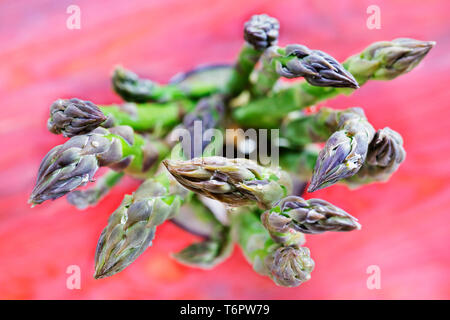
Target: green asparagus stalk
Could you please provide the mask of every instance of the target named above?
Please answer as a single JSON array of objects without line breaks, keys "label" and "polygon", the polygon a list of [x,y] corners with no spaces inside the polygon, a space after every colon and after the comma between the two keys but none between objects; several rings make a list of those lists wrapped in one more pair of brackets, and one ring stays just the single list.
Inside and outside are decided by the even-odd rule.
[{"label": "green asparagus stalk", "polygon": [[303,198],[295,196],[289,196],[279,201],[273,208],[264,212],[261,217],[263,224],[268,231],[274,241],[286,245],[291,245],[295,244],[300,245],[304,243],[297,244],[297,239],[299,234],[317,234],[329,231],[346,231],[359,230],[361,227],[356,218],[353,217],[341,209],[322,199],[314,199],[304,200]]},{"label": "green asparagus stalk", "polygon": [[[391,80],[410,71],[418,65],[435,44],[435,42],[410,39],[398,39],[391,41],[375,42],[360,53],[349,58],[342,64],[346,70],[350,72],[361,86],[370,80]],[[277,128],[282,118],[292,111],[299,110],[317,103],[325,99],[332,98],[340,94],[351,94],[354,90],[345,88],[318,87],[305,82],[300,82],[275,92],[269,97],[254,100],[245,105],[235,109],[233,113],[233,119],[239,124],[246,127],[254,127]]]},{"label": "green asparagus stalk", "polygon": [[[115,237],[111,240],[101,237],[98,244],[97,251],[102,250],[104,258],[95,260],[104,262],[100,263],[96,263],[96,278],[106,277],[121,271],[135,260],[146,248],[150,246],[155,233],[156,226],[164,222],[165,220],[173,218],[178,210],[170,215],[159,215],[158,224],[154,223],[153,229],[149,230],[137,239],[140,241],[134,241],[136,249],[125,251],[125,249],[120,249],[120,255],[107,256],[106,252],[111,249],[100,249],[115,246]],[[193,244],[175,255],[176,259],[183,263],[191,265],[195,265],[202,268],[208,268],[221,262],[231,253],[232,245],[227,228],[223,227],[221,232],[213,238],[212,237],[202,242]],[[174,194],[181,203],[189,197],[189,193],[177,183],[171,180],[171,187],[174,191],[170,190],[167,183],[167,176],[161,172],[155,179],[148,179],[145,183],[158,186],[163,185],[165,191],[164,195],[172,197]],[[114,222],[118,220],[112,217],[121,210],[119,208],[110,219],[109,230],[113,230]],[[101,271],[102,266],[113,266],[110,271]],[[129,248],[129,244],[124,244],[123,247]],[[198,216],[201,212],[197,210],[195,213]],[[208,108],[202,108],[207,114]],[[108,232],[108,227],[104,229],[104,233]],[[185,223],[193,223],[190,221],[182,221]],[[205,115],[199,112],[198,114]]]},{"label": "green asparagus stalk", "polygon": [[217,157],[211,157],[195,158],[187,161],[173,160],[164,160],[163,162],[170,173],[181,185],[194,192],[225,203],[231,206],[239,206],[257,203],[261,208],[269,208],[272,204],[288,194],[292,187],[289,175],[278,168],[268,168],[260,166],[250,160],[240,158],[234,159],[229,159],[215,156]]},{"label": "green asparagus stalk", "polygon": [[252,212],[246,212],[241,210],[241,212],[234,212],[231,216],[233,237],[242,250],[248,262],[252,265],[254,270],[259,274],[270,277],[277,285],[288,287],[295,287],[310,279],[312,270],[314,269],[314,262],[311,258],[309,249],[305,247],[291,246],[284,246],[273,241],[265,229],[258,217]]},{"label": "green asparagus stalk", "polygon": [[186,191],[173,184],[164,172],[162,172],[153,178],[147,180],[131,195],[126,195],[119,208],[115,210],[108,220],[108,224],[103,230],[97,245],[95,257],[95,273],[94,278],[98,279],[111,276],[121,271],[134,261],[150,246],[155,235],[156,227],[165,221],[174,217],[178,212],[180,207],[186,196]]},{"label": "green asparagus stalk", "polygon": [[199,200],[193,198],[189,203],[189,210],[182,210],[173,220],[175,224],[190,232],[205,237],[202,241],[196,242],[172,255],[179,262],[186,265],[205,269],[209,269],[217,265],[222,262],[231,255],[233,247],[232,239],[229,227],[222,225],[217,219],[212,212],[207,209]]},{"label": "green asparagus stalk", "polygon": [[111,170],[96,180],[95,185],[85,190],[75,190],[68,194],[67,195],[67,201],[81,210],[86,209],[87,207],[96,205],[99,201],[105,197],[113,187],[119,183],[124,174],[123,172],[118,172]]},{"label": "green asparagus stalk", "polygon": [[302,148],[312,143],[325,142],[334,132],[339,130],[343,123],[346,119],[360,117],[365,118],[364,111],[360,108],[350,108],[342,110],[336,110],[326,107],[322,107],[320,110],[312,114],[306,114],[300,113],[292,114],[286,118],[281,127],[281,137],[287,140],[289,148]]},{"label": "green asparagus stalk", "polygon": [[314,144],[310,144],[300,149],[280,149],[280,167],[284,170],[295,174],[297,178],[303,181],[308,181],[311,179],[313,170],[318,158],[318,155],[321,149],[318,145]]},{"label": "green asparagus stalk", "polygon": [[193,110],[194,110],[195,104],[189,100],[180,100],[166,103],[148,103],[140,104],[128,103],[120,106],[116,105],[103,106],[99,106],[100,110],[104,113],[108,120],[104,123],[106,127],[121,125],[126,125],[130,126],[137,131],[151,131],[161,136],[168,133],[167,132],[181,122],[184,116]]},{"label": "green asparagus stalk", "polygon": [[50,199],[54,200],[93,180],[94,175],[100,166],[107,166],[117,171],[123,171],[128,174],[138,177],[143,177],[151,173],[151,170],[169,151],[166,145],[156,140],[147,140],[142,136],[134,133],[131,127],[125,126],[120,126],[109,129],[99,128],[87,134],[74,136],[63,144],[55,147],[44,157],[39,168],[36,184],[30,196],[29,203],[38,204]]},{"label": "green asparagus stalk", "polygon": [[311,50],[305,46],[296,44],[289,45],[284,48],[274,46],[266,50],[262,58],[262,67],[257,74],[257,78],[252,88],[252,92],[253,96],[258,97],[267,95],[272,89],[280,77],[293,78],[304,77],[307,82],[313,86],[328,87],[359,88],[358,84],[351,74],[339,63],[332,57],[326,53],[319,50]]},{"label": "green asparagus stalk", "polygon": [[113,71],[112,84],[114,91],[126,101],[131,102],[143,103],[148,102],[168,102],[176,100],[197,99],[218,92],[219,88],[206,82],[191,84],[188,88],[174,84],[161,85],[151,80],[141,78],[136,74],[119,66]]},{"label": "green asparagus stalk", "polygon": [[250,20],[245,23],[244,28],[244,38],[245,42],[239,54],[229,80],[226,86],[225,93],[230,97],[238,96],[241,92],[248,88],[250,83],[250,75],[263,52],[267,48],[276,44],[278,40],[279,28],[279,23],[276,19],[265,14],[252,16]]}]

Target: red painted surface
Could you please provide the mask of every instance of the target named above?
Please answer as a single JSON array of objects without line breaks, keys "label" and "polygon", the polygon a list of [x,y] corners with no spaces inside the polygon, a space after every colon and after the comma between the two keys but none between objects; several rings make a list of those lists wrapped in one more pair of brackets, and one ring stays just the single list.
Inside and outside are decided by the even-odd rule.
[{"label": "red painted surface", "polygon": [[[0,145],[0,299],[119,299],[208,299],[212,298],[299,299],[345,299],[450,298],[449,210],[450,206],[450,104],[449,76],[450,28],[448,17],[450,3],[444,0],[412,1],[218,1],[205,0],[125,1],[40,1],[10,0],[0,2]],[[359,218],[364,228],[358,232],[310,236],[307,243],[317,264],[312,279],[300,287],[289,289],[277,287],[269,280],[254,273],[237,248],[229,260],[210,272],[179,266],[168,254],[193,241],[192,237],[168,223],[159,228],[154,246],[123,272],[108,279],[96,280],[92,279],[94,250],[98,237],[110,214],[120,202],[123,193],[132,191],[138,183],[128,179],[95,208],[80,213],[62,199],[30,209],[26,202],[33,185],[40,160],[52,146],[65,140],[46,131],[46,120],[50,103],[59,97],[88,99],[101,104],[121,101],[110,90],[109,77],[113,66],[118,63],[160,81],[166,81],[175,73],[202,63],[232,61],[241,44],[241,25],[251,14],[263,12],[276,16],[281,22],[281,44],[299,42],[330,53],[341,60],[372,42],[404,36],[437,41],[437,45],[416,70],[391,82],[370,82],[352,96],[335,99],[326,104],[338,108],[362,106],[376,128],[388,126],[402,133],[408,154],[406,161],[388,184],[375,184],[352,192],[343,186],[334,186],[308,196],[321,197],[343,208]],[[366,29],[366,7],[377,3],[381,9],[381,30]],[[66,29],[66,9],[72,3],[81,7],[81,30]],[[79,265],[82,273],[81,290],[68,290],[66,268],[70,265]],[[366,267],[377,264],[381,269],[381,290],[368,290]]]}]

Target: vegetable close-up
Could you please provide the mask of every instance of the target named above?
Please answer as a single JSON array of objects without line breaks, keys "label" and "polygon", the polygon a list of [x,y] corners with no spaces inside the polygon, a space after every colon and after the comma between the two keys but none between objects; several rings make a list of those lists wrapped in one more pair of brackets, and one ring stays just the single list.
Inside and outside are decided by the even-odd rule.
[{"label": "vegetable close-up", "polygon": [[[289,111],[299,111],[311,105],[312,101],[295,106],[296,101],[282,97],[284,91],[312,90],[317,101],[326,98],[334,88],[357,89],[367,80],[389,80],[413,70],[434,46],[435,42],[410,39],[398,39],[371,44],[354,58],[349,58],[343,66],[327,53],[297,44],[283,48],[276,46],[280,26],[276,18],[264,14],[252,16],[244,25],[244,46],[235,64],[214,90],[199,90],[203,84],[194,80],[186,89],[182,83],[163,86],[154,83],[122,68],[115,70],[112,82],[115,92],[125,100],[123,107],[97,107],[93,102],[76,99],[58,100],[51,107],[48,125],[50,132],[70,137],[67,142],[51,150],[41,163],[37,182],[28,202],[34,205],[61,197],[94,180],[94,175],[100,166],[137,177],[145,177],[142,186],[130,196],[126,196],[120,207],[114,212],[97,245],[95,279],[111,276],[127,267],[151,245],[158,225],[176,216],[184,199],[171,190],[168,180],[161,184],[160,179],[174,179],[173,183],[198,195],[217,200],[228,207],[240,207],[240,214],[228,209],[230,215],[261,215],[254,206],[266,211],[247,230],[246,219],[232,219],[231,229],[237,228],[237,241],[253,264],[256,272],[270,275],[277,285],[290,287],[299,285],[310,278],[314,265],[308,249],[298,242],[279,235],[285,233],[321,233],[327,231],[349,231],[361,228],[355,219],[338,208],[320,199],[305,200],[285,197],[292,195],[292,179],[297,173],[283,168],[263,167],[255,160],[214,156],[203,156],[189,160],[163,160],[166,169],[155,175],[154,166],[169,153],[170,144],[161,137],[161,128],[178,125],[175,120],[166,122],[160,115],[173,104],[180,108],[197,104],[192,110],[178,111],[186,114],[177,122],[191,133],[191,145],[199,142],[201,150],[207,147],[201,138],[198,142],[191,127],[198,121],[203,128],[223,130],[235,123],[234,112],[241,126],[248,127],[243,116],[248,108],[255,108],[261,99],[272,99],[274,103],[292,107],[278,117],[289,117]],[[401,136],[390,129],[392,133],[383,135],[382,142],[360,108],[339,112],[322,108],[314,115],[304,115],[288,124],[286,131],[298,130],[291,139],[305,139],[305,144],[290,143],[285,147],[301,154],[308,144],[327,140],[324,147],[318,154],[308,191],[312,192],[355,176],[363,167],[373,166],[373,155],[368,162],[369,145],[376,149],[383,142],[387,159],[382,167],[396,160],[396,166],[385,179],[389,177],[406,157]],[[259,253],[256,257],[246,241],[256,233],[261,236],[267,233],[280,244],[275,247],[262,237],[256,241]],[[276,83],[282,78],[302,78],[307,82],[291,83],[288,88],[276,90]],[[378,172],[370,169],[363,169],[365,179],[361,184],[377,180]],[[240,105],[232,100],[250,91],[247,103]],[[196,73],[209,73],[208,68],[197,68]],[[259,107],[260,112],[268,112],[262,103]],[[189,158],[193,155],[189,149],[184,156]],[[222,105],[220,109],[213,108],[218,102]],[[297,212],[303,206],[308,212]],[[248,61],[247,50],[253,53]],[[158,115],[154,122],[150,114]],[[190,114],[197,115],[189,122]],[[153,107],[151,103],[162,103]]]},{"label": "vegetable close-up", "polygon": [[[379,262],[383,249],[402,260],[394,268],[424,262],[411,260],[402,249],[422,242],[435,249],[419,219],[434,221],[443,207],[427,202],[446,188],[412,164],[431,169],[450,155],[448,151],[437,133],[443,125],[426,119],[428,113],[438,114],[446,102],[435,99],[446,90],[431,89],[439,71],[439,47],[448,48],[450,42],[437,32],[415,32],[414,27],[393,29],[393,17],[386,15],[386,29],[373,31],[363,23],[367,37],[355,32],[353,44],[350,20],[339,15],[327,21],[325,8],[304,6],[296,18],[297,4],[268,2],[241,5],[246,9],[239,13],[237,1],[226,9],[211,3],[211,15],[218,17],[214,30],[207,30],[206,14],[186,19],[168,4],[154,2],[144,9],[159,27],[143,33],[148,47],[134,43],[149,25],[138,11],[126,11],[130,23],[95,22],[88,2],[81,3],[81,30],[70,30],[73,36],[96,23],[103,24],[103,36],[108,37],[103,62],[76,62],[75,56],[60,66],[81,88],[64,86],[71,78],[58,79],[56,75],[46,94],[39,96],[37,86],[22,98],[40,97],[34,101],[23,100],[29,109],[21,125],[5,121],[2,129],[16,132],[15,145],[34,143],[20,158],[5,152],[5,158],[22,164],[31,153],[34,160],[26,168],[26,177],[17,170],[2,176],[4,195],[8,195],[6,179],[21,177],[28,199],[17,196],[13,202],[28,213],[18,216],[23,227],[8,227],[0,237],[4,242],[9,231],[15,255],[21,255],[21,244],[33,247],[49,259],[73,260],[71,269],[81,265],[81,288],[86,282],[90,292],[79,288],[80,298],[332,298],[375,298],[382,298],[415,297],[406,288],[383,293],[378,284],[371,288],[370,271],[382,263],[381,273],[393,287],[395,282],[387,258]],[[26,274],[12,276],[16,284],[0,292],[12,298],[43,298],[46,294],[19,288],[29,281]],[[78,37],[71,50],[97,50],[95,38],[88,41]],[[40,270],[38,259],[13,262],[20,264],[37,263],[41,276],[60,272],[55,266]],[[368,15],[356,1],[347,1],[346,14],[352,15],[350,8],[360,8],[363,20]],[[23,130],[30,122],[36,131],[48,130],[34,138]],[[31,116],[35,103],[45,110],[45,118]],[[194,288],[205,274],[212,289]],[[192,47],[180,50],[177,43],[192,37]],[[197,39],[201,33],[213,32],[212,42]],[[443,163],[440,180],[448,178],[448,164]],[[80,70],[90,70],[91,80],[82,80]],[[45,248],[45,237],[57,237],[57,241]],[[76,298],[56,291],[48,297]],[[121,40],[121,55],[115,53],[116,37]],[[65,46],[41,43],[56,52]],[[393,253],[388,251],[397,242],[406,244]],[[51,68],[50,63],[35,61],[42,70]],[[408,216],[410,205],[423,213]],[[444,297],[440,293],[429,288],[430,297]],[[333,30],[332,24],[342,20],[343,28]],[[34,216],[46,223],[32,227]],[[9,80],[11,90],[23,80]],[[444,233],[445,218],[435,234]],[[174,14],[163,19],[157,16],[170,11]],[[413,130],[423,132],[412,142]],[[415,187],[424,197],[414,199]],[[226,23],[233,31],[224,36]],[[429,264],[429,277],[437,271]],[[414,145],[425,144],[423,153]],[[0,248],[1,255],[13,249]],[[168,69],[169,61],[180,59]],[[403,5],[396,2],[389,11]],[[17,73],[29,72],[17,66]],[[112,12],[96,18],[107,19]],[[71,268],[62,270],[67,278]],[[450,114],[442,111],[441,120]],[[421,250],[410,257],[419,258]]]}]

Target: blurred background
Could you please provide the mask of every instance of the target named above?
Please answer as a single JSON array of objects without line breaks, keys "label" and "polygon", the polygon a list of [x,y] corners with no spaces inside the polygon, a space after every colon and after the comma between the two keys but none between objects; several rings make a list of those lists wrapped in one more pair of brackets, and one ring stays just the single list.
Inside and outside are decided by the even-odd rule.
[{"label": "blurred background", "polygon": [[[0,3],[0,299],[436,299],[450,299],[450,251],[448,247],[450,219],[450,93],[449,86],[450,50],[450,2],[443,0],[413,1],[349,0],[345,1],[255,0],[240,1],[184,0],[71,1],[59,0],[8,0]],[[196,239],[168,222],[158,229],[154,245],[126,270],[110,278],[93,280],[95,245],[109,216],[119,204],[124,193],[132,191],[139,183],[128,178],[95,208],[79,211],[61,199],[31,209],[27,203],[40,161],[50,148],[65,140],[46,131],[46,121],[50,104],[58,98],[76,97],[103,104],[121,101],[110,89],[110,74],[115,64],[121,64],[143,76],[165,82],[176,73],[204,63],[232,62],[242,44],[242,25],[252,14],[266,13],[279,19],[281,25],[280,44],[299,43],[325,51],[341,61],[375,41],[406,37],[437,41],[437,45],[415,70],[390,82],[370,82],[350,97],[340,97],[325,104],[337,108],[361,106],[376,129],[388,126],[404,135],[407,160],[387,184],[373,184],[351,192],[346,186],[333,186],[305,197],[322,197],[359,218],[363,227],[360,232],[334,233],[306,237],[316,264],[311,280],[296,288],[277,288],[270,279],[256,275],[237,247],[231,258],[213,270],[205,271],[182,266],[170,258],[170,252],[177,251]],[[81,289],[68,290],[66,286],[67,267],[78,265],[81,271]],[[78,5],[81,11],[81,28],[72,30],[66,27],[69,5]],[[377,265],[381,272],[381,288],[372,290],[367,287],[367,267]],[[381,15],[381,28],[370,30],[366,24],[369,5],[378,5]]]}]

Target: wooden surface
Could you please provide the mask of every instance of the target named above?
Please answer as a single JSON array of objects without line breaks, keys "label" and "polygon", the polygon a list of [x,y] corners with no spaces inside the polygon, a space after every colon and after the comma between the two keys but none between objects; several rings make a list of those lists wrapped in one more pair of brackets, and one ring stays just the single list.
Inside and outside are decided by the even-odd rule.
[{"label": "wooden surface", "polygon": [[[214,1],[210,0],[122,1],[39,1],[11,0],[0,2],[0,145],[0,298],[5,299],[266,299],[345,299],[450,298],[449,264],[450,152],[450,100],[449,79],[450,26],[448,19],[449,1],[376,1],[381,9],[381,30],[368,30],[366,8],[375,1]],[[230,259],[210,272],[181,266],[169,257],[169,253],[180,249],[195,239],[168,222],[159,228],[153,246],[130,267],[116,276],[100,280],[93,280],[94,251],[98,237],[110,213],[118,206],[124,193],[132,191],[138,183],[128,179],[95,208],[80,213],[62,199],[30,209],[26,202],[34,183],[39,162],[50,148],[65,140],[46,131],[46,120],[51,102],[58,98],[78,97],[101,104],[121,101],[110,89],[109,77],[114,65],[120,64],[163,83],[176,73],[201,63],[232,62],[241,45],[242,24],[250,15],[264,12],[273,15],[281,21],[281,44],[302,43],[312,48],[323,50],[342,60],[374,41],[406,37],[437,41],[437,45],[416,70],[391,82],[370,82],[351,97],[341,97],[328,102],[328,106],[339,108],[361,106],[376,129],[389,126],[403,135],[408,158],[388,184],[378,184],[351,191],[344,186],[334,186],[307,196],[324,198],[358,217],[363,227],[359,232],[326,234],[306,237],[316,264],[311,280],[298,288],[288,289],[275,286],[270,280],[254,273],[237,248]],[[81,9],[81,30],[66,29],[66,7],[76,3]],[[81,290],[68,290],[66,268],[77,264],[81,269]],[[381,290],[368,290],[366,268],[377,264],[381,269]]]}]

